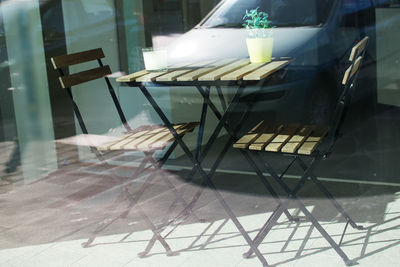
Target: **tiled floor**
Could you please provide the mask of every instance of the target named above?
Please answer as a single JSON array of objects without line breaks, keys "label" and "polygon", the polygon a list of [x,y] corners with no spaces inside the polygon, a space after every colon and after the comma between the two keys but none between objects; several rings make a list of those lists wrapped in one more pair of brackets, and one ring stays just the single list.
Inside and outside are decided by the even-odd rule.
[{"label": "tiled floor", "polygon": [[[147,257],[138,257],[153,236],[146,218],[157,226],[161,225],[166,215],[176,216],[183,204],[178,202],[174,210],[168,210],[174,199],[174,188],[181,192],[183,199],[188,203],[201,187],[197,180],[192,183],[184,183],[183,178],[189,172],[185,170],[172,171],[160,170],[151,182],[151,186],[143,194],[135,205],[137,199],[129,200],[123,190],[125,185],[130,184],[129,191],[133,196],[154,172],[149,171],[133,182],[126,178],[136,169],[129,167],[116,168],[108,172],[101,164],[74,163],[33,184],[4,187],[0,196],[1,213],[0,220],[0,266],[173,266],[262,266],[257,258],[244,259],[242,255],[249,247],[216,199],[213,191],[205,188],[194,207],[194,212],[185,220],[179,219],[161,232],[176,255],[168,256],[159,242],[155,242]],[[349,227],[342,246],[344,251],[361,266],[398,266],[400,247],[400,188],[394,185],[364,184],[360,181],[345,183],[324,181],[343,206],[357,222],[368,227],[362,232]],[[270,264],[280,266],[345,266],[342,260],[309,222],[289,222],[283,216],[261,245],[260,250]],[[220,191],[252,238],[275,208],[275,203],[265,191],[254,175],[235,174],[231,172],[218,172],[214,179]],[[307,184],[300,196],[307,207],[337,242],[346,223],[328,201],[311,184]],[[302,215],[294,204],[289,208],[293,214]],[[287,179],[288,183],[293,186],[297,179]],[[129,213],[125,213],[130,202],[133,206]],[[175,187],[165,183],[167,178]],[[91,239],[89,246],[81,245]]]},{"label": "tiled floor", "polygon": [[[244,259],[240,256],[247,248],[246,244],[230,221],[224,219],[211,222],[193,223],[181,226],[165,239],[179,255],[166,257],[163,247],[156,243],[148,258],[139,258],[136,253],[143,250],[152,234],[150,230],[145,230],[136,232],[101,236],[97,238],[95,243],[90,248],[82,248],[81,243],[87,239],[80,239],[7,249],[3,249],[0,253],[0,265],[5,266],[261,266],[257,258]],[[313,228],[307,223],[295,224],[283,223],[277,226],[260,248],[270,263],[281,266],[344,266],[343,262]],[[372,225],[367,231],[359,232],[349,230],[344,241],[343,248],[352,259],[356,259],[361,266],[375,266],[379,263],[385,266],[398,266],[399,240],[397,236],[399,224],[399,213],[390,212],[385,216],[386,222],[380,225]],[[255,230],[257,223],[262,223],[265,218],[265,213],[240,217],[241,222],[249,228]],[[345,223],[324,223],[328,231],[334,234],[336,240],[340,235]],[[288,236],[292,237],[290,243],[286,243]]]}]

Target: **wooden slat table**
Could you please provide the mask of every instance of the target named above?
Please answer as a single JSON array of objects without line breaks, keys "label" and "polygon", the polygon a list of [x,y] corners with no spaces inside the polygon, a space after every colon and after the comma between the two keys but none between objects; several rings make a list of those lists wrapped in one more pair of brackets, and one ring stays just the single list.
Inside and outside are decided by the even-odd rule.
[{"label": "wooden slat table", "polygon": [[249,59],[225,59],[214,62],[198,63],[187,64],[185,67],[170,67],[168,71],[160,72],[152,72],[150,73],[145,70],[143,70],[117,78],[117,82],[172,82],[176,81],[181,82],[192,82],[196,81],[209,82],[214,82],[219,80],[224,81],[236,81],[240,80],[249,81],[259,81],[265,79],[277,71],[281,69],[290,63],[291,59],[284,59],[274,60],[268,63],[250,63]]},{"label": "wooden slat table", "polygon": [[[111,144],[111,148],[122,146],[136,147],[140,149],[147,149],[164,145],[173,138],[182,149],[193,165],[192,176],[198,172],[210,188],[216,188],[212,180],[212,176],[227,152],[227,148],[221,152],[208,173],[203,169],[202,164],[223,127],[228,132],[230,139],[225,147],[229,148],[237,136],[238,127],[232,128],[227,119],[241,99],[246,87],[260,83],[269,78],[290,63],[291,59],[287,58],[276,59],[268,63],[250,63],[249,59],[225,59],[199,63],[195,62],[180,66],[170,66],[168,71],[160,72],[148,72],[144,70],[120,77],[117,81],[129,86],[139,88],[150,103],[163,122],[170,134],[161,128],[145,133],[141,142],[133,142],[128,139],[119,143]],[[181,138],[183,132],[192,131],[196,125],[172,125],[166,115],[148,90],[146,86],[153,87],[189,86],[198,91],[203,98],[203,104],[202,108],[196,149],[195,154],[191,151]],[[273,126],[261,123],[234,145],[238,147],[246,147],[250,146],[260,150],[269,145],[276,143],[275,147],[270,149],[280,149],[292,136],[296,132],[297,128],[289,131],[281,125]],[[212,111],[219,121],[207,143],[203,146],[203,135],[208,107]],[[214,190],[217,199],[224,208],[238,229],[250,245],[253,242],[218,191]],[[219,86],[228,86],[237,90],[228,106]],[[211,87],[215,87],[224,110],[220,112],[209,96]],[[244,111],[240,119],[235,122],[241,127],[248,111]],[[266,262],[259,250],[254,247],[254,251],[261,262]],[[151,241],[146,251],[146,254],[152,248]],[[313,138],[304,142],[315,142]],[[275,192],[270,192],[275,196]]]}]

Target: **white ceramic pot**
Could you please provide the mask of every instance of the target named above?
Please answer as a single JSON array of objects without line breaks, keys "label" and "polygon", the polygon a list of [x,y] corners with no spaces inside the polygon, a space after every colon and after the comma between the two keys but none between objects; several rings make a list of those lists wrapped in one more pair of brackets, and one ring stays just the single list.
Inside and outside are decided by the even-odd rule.
[{"label": "white ceramic pot", "polygon": [[264,63],[269,62],[271,61],[273,46],[273,38],[271,37],[267,37],[265,38],[247,38],[246,41],[249,54],[250,58],[251,63]]}]

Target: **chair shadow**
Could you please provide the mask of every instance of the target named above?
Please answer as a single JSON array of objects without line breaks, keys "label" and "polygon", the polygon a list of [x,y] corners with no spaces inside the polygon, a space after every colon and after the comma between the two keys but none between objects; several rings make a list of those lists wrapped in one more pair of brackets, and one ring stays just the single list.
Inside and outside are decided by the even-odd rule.
[{"label": "chair shadow", "polygon": [[[371,224],[362,237],[347,234],[342,245],[346,252],[346,247],[362,242],[364,246],[356,260],[368,257],[397,245],[400,241],[394,240],[387,240],[393,244],[385,244],[380,248],[367,252],[369,237],[392,230],[397,230],[400,226],[391,227],[387,229],[377,229],[386,224],[399,220],[400,216],[387,220],[385,216],[388,204],[398,199],[396,187],[354,184],[335,182],[325,182],[334,196],[339,196],[338,201],[357,223],[366,223]],[[194,207],[194,214],[199,213],[198,219],[207,218],[203,222],[191,217],[181,219],[162,232],[163,237],[167,240],[182,238],[182,242],[190,238],[190,243],[176,250],[172,245],[172,251],[180,253],[194,251],[241,247],[245,253],[249,246],[244,242],[237,245],[230,245],[229,241],[241,236],[237,229],[220,232],[228,222],[228,217],[215,199],[214,193],[207,188]],[[272,212],[276,204],[259,181],[257,176],[229,173],[216,173],[214,180],[220,192],[238,217],[261,215]],[[150,190],[144,199],[138,203],[155,220],[160,221],[161,215],[157,213],[169,207],[171,198],[165,195],[173,195],[171,190],[165,187],[162,179],[167,175],[173,176],[173,183],[178,187],[188,184],[190,188],[185,196],[188,203],[190,201],[191,193],[201,187],[201,182],[186,183],[182,177],[186,176],[189,171],[166,171],[156,180],[154,192]],[[330,249],[330,247],[322,247],[318,249],[308,249],[307,244],[315,239],[311,234],[315,229],[309,228],[304,238],[300,240],[295,237],[296,231],[309,225],[301,223],[290,223],[286,220],[274,227],[272,231],[277,231],[281,228],[293,229],[286,240],[270,241],[267,236],[262,245],[274,244],[283,246],[277,251],[264,253],[268,261],[268,255],[291,252],[297,255],[275,264],[279,265],[312,255],[318,254]],[[307,207],[312,207],[312,214],[324,225],[346,222],[316,188],[310,181],[299,196]],[[96,240],[88,247],[137,242],[150,242],[145,238],[133,239],[134,232],[149,230],[145,225],[137,224],[130,225],[129,222],[140,221],[140,217],[136,213],[122,219],[125,226],[119,224],[115,227],[111,225],[109,229],[97,232],[94,237],[112,234],[122,234],[122,238],[114,242],[102,242],[103,239]],[[78,228],[63,232],[60,228],[59,235],[48,242],[53,242],[77,238],[88,239],[93,233],[99,221],[110,216],[116,217],[125,212],[124,208],[111,211],[108,206],[113,203],[108,202],[99,213],[94,213],[95,206],[87,216],[95,214],[96,218],[89,220]],[[119,195],[122,184],[110,184],[110,189],[114,190],[113,194],[108,191],[94,195],[89,200],[85,198],[75,203],[74,209],[87,209],[89,203],[97,203],[96,198],[103,203],[105,193],[111,201]],[[182,225],[189,225],[198,222],[204,223],[204,230],[199,234],[195,233],[176,237],[172,233]],[[64,185],[67,175],[52,176],[46,182],[56,182],[65,181],[59,185]],[[92,177],[85,176],[85,184],[92,180],[94,186],[98,179],[96,175]],[[300,242],[300,246],[294,250],[289,248],[289,243],[294,241]],[[70,206],[63,206],[58,208],[60,212],[67,213],[71,211]],[[147,257],[166,253],[156,250],[148,252]],[[286,182],[291,186],[295,185],[299,179],[287,179]],[[250,235],[255,234],[259,229],[254,228],[247,230]],[[43,228],[39,231],[43,237],[47,230]],[[42,184],[37,183],[29,186],[36,188]],[[340,239],[340,235],[334,234],[334,240]],[[294,204],[288,208],[298,211]],[[264,223],[260,219],[259,227]],[[253,203],[259,203],[257,208]],[[197,177],[197,182],[202,180]],[[211,228],[215,229],[210,234]],[[156,207],[151,203],[157,203]],[[76,171],[75,166],[72,171]]]},{"label": "chair shadow", "polygon": [[[393,247],[400,245],[400,238],[381,241],[371,241],[369,238],[383,233],[400,229],[400,215],[390,219],[384,219],[385,215],[386,205],[390,202],[395,200],[395,195],[384,195],[379,202],[373,195],[367,195],[365,200],[340,199],[339,201],[346,209],[350,204],[359,208],[348,213],[359,223],[367,223],[372,224],[356,234],[352,233],[347,233],[341,247],[346,251],[346,247],[361,245],[360,255],[351,260],[357,261],[366,258]],[[275,263],[274,266],[280,265],[306,257],[322,253],[332,248],[327,246],[319,248],[307,248],[307,243],[323,236],[313,237],[311,233],[315,230],[313,226],[306,226],[302,225],[303,221],[296,223],[285,220],[272,229],[278,232],[280,228],[293,229],[286,240],[268,241],[268,235],[262,245],[272,245],[276,246],[280,243],[283,243],[281,250],[274,252],[262,253],[268,260],[268,255],[283,253],[296,253],[294,257]],[[223,217],[216,216],[212,218],[208,218],[208,224],[200,234],[196,235],[189,235],[181,236],[182,240],[190,238],[194,240],[188,246],[183,249],[175,250],[176,254],[187,252],[203,250],[215,250],[227,248],[243,247],[243,253],[248,249],[248,245],[244,242],[239,245],[229,245],[229,240],[240,237],[240,233],[234,231],[221,233],[220,232],[229,220]],[[310,201],[310,194],[307,193],[308,198],[305,202],[306,206],[313,205],[312,214],[325,226],[341,223],[345,222],[333,208],[327,208],[325,203],[315,205],[315,199]],[[128,233],[120,240],[116,242],[98,242],[90,246],[108,245],[119,243],[146,242],[151,240],[128,240],[128,237],[132,235],[134,231]],[[304,238],[294,238],[296,231],[302,227],[309,227]],[[184,220],[177,224],[166,234],[162,237],[168,240],[171,233],[179,226],[186,223]],[[383,243],[382,247],[366,252],[368,245],[378,243]],[[300,246],[296,249],[287,249],[291,241],[301,242]],[[399,224],[385,229],[379,229],[386,224],[395,222],[399,220]],[[146,257],[165,254],[166,253],[157,251],[148,253]],[[367,209],[360,212],[360,206],[357,201],[362,201]],[[253,213],[239,211],[236,216],[246,216]],[[336,240],[340,239],[341,233],[330,235]],[[252,229],[247,233],[255,234],[259,229]],[[212,226],[217,228],[211,233],[208,233]],[[293,215],[298,216],[300,212],[296,209]],[[359,233],[365,233],[361,237]],[[177,239],[175,236],[170,238]],[[219,224],[218,226],[214,226],[214,224]]]},{"label": "chair shadow", "polygon": [[[400,238],[380,241],[370,241],[370,237],[390,231],[396,230],[400,230],[400,219],[400,215],[393,218],[389,219],[381,223],[377,223],[367,227],[363,232],[366,234],[364,236],[351,238],[343,242],[341,246],[345,251],[347,247],[358,245],[363,245],[360,251],[360,255],[351,259],[356,262],[362,259],[369,257],[378,253],[396,246],[400,245]],[[304,249],[305,245],[309,240],[309,238],[305,238],[302,243],[301,247],[297,252],[295,257],[274,264],[274,266],[277,266],[306,257],[307,257],[332,249],[331,247],[322,247],[318,249],[308,249],[309,250],[315,250],[312,252],[307,253],[307,249],[306,249]],[[380,243],[386,243],[391,241],[391,243],[382,247],[373,250],[366,253],[368,245]],[[398,221],[399,223],[398,225],[387,228],[381,230],[377,230],[373,231],[373,229],[383,226],[388,223],[394,221]],[[339,238],[341,235],[332,235],[333,238]],[[309,232],[314,228],[312,225]],[[354,243],[358,241],[363,241],[360,243]]]},{"label": "chair shadow", "polygon": [[[364,235],[355,237],[351,236],[355,234],[349,234],[347,240],[342,243],[342,247],[345,251],[347,247],[358,245],[362,245],[359,256],[351,259],[357,261],[371,256],[396,246],[400,245],[400,238],[380,241],[370,241],[370,237],[390,231],[400,230],[400,215],[382,222],[374,224],[369,226],[363,231]],[[213,232],[206,234],[207,232],[216,222],[210,222],[204,229],[201,234],[190,236],[186,235],[179,238],[184,239],[191,238],[195,239],[185,249],[176,250],[177,254],[187,252],[213,250],[242,247],[244,253],[248,248],[247,244],[231,245],[226,245],[226,241],[242,236],[238,233],[230,232],[219,233],[229,220],[224,218],[219,224]],[[282,247],[279,251],[266,253],[262,254],[268,259],[269,255],[284,253],[295,252],[296,256],[271,264],[271,266],[277,266],[298,260],[302,258],[309,257],[326,251],[332,249],[331,247],[311,248],[306,248],[307,243],[317,237],[311,237],[311,233],[315,228],[310,226],[305,237],[301,239],[293,239],[294,234],[302,222],[292,223],[292,232],[287,240],[265,241],[261,245],[272,245],[276,246],[276,244],[283,243]],[[145,239],[137,240],[128,240],[126,239],[135,232],[129,232],[120,241],[114,242],[99,242],[90,246],[96,246],[117,244],[126,243],[140,243],[150,241]],[[298,250],[287,250],[287,246],[292,241],[302,241]],[[370,251],[366,253],[366,249],[368,245],[382,243],[383,246]],[[394,221],[398,221],[399,223],[395,226],[379,230],[377,228]],[[148,257],[166,254],[162,252],[154,252],[145,256]],[[206,241],[196,244],[201,238],[206,238]],[[257,232],[257,230],[253,230],[248,232],[251,234]],[[280,224],[286,227],[288,222],[285,222]],[[338,238],[340,235],[332,235],[333,238]],[[216,246],[216,244],[223,242],[224,245]],[[384,244],[389,242],[391,244]],[[166,239],[168,236],[164,236]]]}]

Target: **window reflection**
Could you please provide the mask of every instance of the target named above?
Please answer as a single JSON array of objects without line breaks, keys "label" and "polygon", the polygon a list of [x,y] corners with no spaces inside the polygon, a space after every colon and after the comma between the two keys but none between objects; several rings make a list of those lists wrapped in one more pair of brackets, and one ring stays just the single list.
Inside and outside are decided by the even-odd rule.
[{"label": "window reflection", "polygon": [[[168,48],[170,59],[175,55],[185,60],[213,60],[248,56],[245,45],[246,31],[242,27],[244,11],[257,7],[269,13],[272,24],[276,26],[274,56],[295,59],[281,75],[291,78],[285,85],[274,83],[273,94],[263,94],[271,88],[261,83],[247,90],[242,100],[246,104],[256,102],[250,116],[241,126],[240,134],[249,130],[254,121],[261,119],[295,121],[329,120],[329,112],[337,102],[338,92],[351,47],[364,36],[370,36],[370,41],[358,80],[358,84],[344,130],[330,161],[323,161],[316,172],[323,183],[332,186],[334,195],[357,222],[368,226],[368,230],[347,235],[342,247],[353,251],[362,266],[379,263],[385,266],[394,266],[398,248],[399,201],[400,99],[400,0],[72,0],[0,0],[0,234],[0,266],[18,266],[28,256],[26,267],[36,260],[44,266],[61,259],[47,255],[66,255],[65,264],[97,265],[98,261],[111,266],[140,262],[136,254],[144,249],[152,237],[150,228],[137,215],[137,210],[125,214],[126,203],[119,194],[144,157],[143,153],[129,152],[112,155],[107,159],[115,176],[111,179],[111,171],[97,161],[89,149],[67,143],[81,134],[66,92],[58,85],[57,74],[49,60],[53,56],[101,47],[105,53],[104,63],[110,66],[113,73],[111,80],[129,124],[136,127],[145,124],[161,124],[160,118],[140,91],[116,82],[114,77],[143,70],[142,47]],[[194,179],[184,197],[193,196],[198,188],[204,188],[206,194],[200,197],[201,206],[195,208],[201,223],[193,220],[179,222],[166,239],[182,251],[178,257],[165,257],[164,251],[146,258],[164,266],[176,266],[176,260],[199,257],[213,260],[216,254],[239,260],[231,265],[248,264],[241,256],[248,244],[238,241],[236,229],[232,230],[228,219],[200,179]],[[237,151],[229,151],[216,172],[216,179],[221,193],[234,203],[240,220],[257,230],[274,208],[252,169]],[[273,263],[308,265],[329,253],[307,224],[283,221],[277,228],[276,240],[266,240],[262,247],[276,246],[277,253],[267,253]],[[125,133],[102,81],[74,87],[73,92],[90,132],[101,136],[105,139]],[[158,222],[169,212],[172,189],[165,185],[164,177],[170,177],[174,185],[181,186],[193,166],[179,149],[166,164],[154,181],[155,190],[144,193],[143,209]],[[193,87],[148,87],[170,119],[176,122],[199,121],[203,100]],[[339,236],[346,224],[337,213],[326,207],[327,200],[307,184],[301,196],[312,213]],[[203,164],[209,169],[229,136],[223,131]],[[93,236],[93,225],[107,226],[111,217],[121,219],[118,223],[96,233],[95,248],[83,248],[81,244]],[[208,109],[204,141],[219,121]],[[289,170],[288,183],[294,186],[300,177],[301,169]],[[213,87],[210,98],[221,111],[225,105]],[[198,140],[196,131],[186,139],[193,151]],[[230,87],[221,87],[222,94],[229,102],[233,95]],[[146,176],[132,182],[131,192],[142,186]],[[242,111],[240,106],[228,121],[234,123]],[[78,251],[77,259],[65,252],[72,247]],[[103,256],[114,253],[118,255],[109,264]],[[279,159],[270,157],[275,166],[284,167]],[[286,243],[285,234],[293,237],[293,243]],[[80,66],[71,66],[70,72],[80,71]],[[296,241],[306,252],[297,252]],[[123,208],[113,208],[112,203],[122,204]],[[290,212],[301,214],[298,209],[290,207]],[[264,91],[257,95],[252,94],[261,87]],[[290,98],[292,102],[278,102]]]},{"label": "window reflection", "polygon": [[243,17],[246,10],[250,10],[259,7],[261,11],[268,12],[272,25],[278,27],[289,27],[302,26],[319,25],[325,22],[331,11],[333,5],[337,4],[336,1],[324,0],[309,0],[305,1],[287,0],[270,0],[266,1],[258,0],[243,1],[237,0],[232,0],[230,1],[226,1],[207,21],[207,22],[202,25],[207,28],[222,27],[236,27],[241,28],[243,23]]}]

